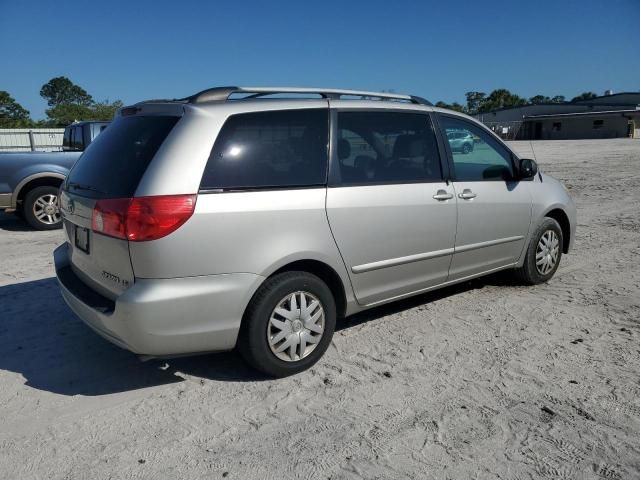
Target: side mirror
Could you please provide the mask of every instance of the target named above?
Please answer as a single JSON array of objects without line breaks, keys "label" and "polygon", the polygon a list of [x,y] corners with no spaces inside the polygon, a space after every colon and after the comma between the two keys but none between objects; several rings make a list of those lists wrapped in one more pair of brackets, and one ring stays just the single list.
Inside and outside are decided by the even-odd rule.
[{"label": "side mirror", "polygon": [[534,177],[538,172],[538,168],[537,164],[533,159],[520,159],[519,164],[519,175],[521,179],[529,179]]}]

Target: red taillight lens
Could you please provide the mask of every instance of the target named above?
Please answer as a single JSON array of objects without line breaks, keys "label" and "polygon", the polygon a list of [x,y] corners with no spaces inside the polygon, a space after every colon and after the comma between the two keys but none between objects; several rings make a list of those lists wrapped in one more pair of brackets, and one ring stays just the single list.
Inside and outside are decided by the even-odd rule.
[{"label": "red taillight lens", "polygon": [[196,200],[196,195],[177,195],[173,196],[161,196],[133,198],[129,205],[127,217],[127,239],[131,241],[143,241],[161,238],[173,232],[188,220],[194,212]]},{"label": "red taillight lens", "polygon": [[157,196],[98,200],[93,211],[92,228],[95,232],[131,241],[145,241],[159,239],[173,232],[188,220],[194,212],[196,200],[196,195],[173,195],[169,196]]},{"label": "red taillight lens", "polygon": [[92,230],[99,233],[110,236],[122,239],[126,239],[126,220],[128,207],[131,201],[129,198],[122,198],[118,199],[112,199],[98,200],[94,207],[92,215]]}]

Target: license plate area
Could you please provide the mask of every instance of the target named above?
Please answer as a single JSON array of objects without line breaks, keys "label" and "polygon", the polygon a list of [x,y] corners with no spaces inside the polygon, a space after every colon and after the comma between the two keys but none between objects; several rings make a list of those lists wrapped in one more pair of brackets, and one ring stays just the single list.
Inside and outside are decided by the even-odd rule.
[{"label": "license plate area", "polygon": [[77,226],[75,228],[75,246],[80,250],[88,254],[89,254],[90,250],[89,237],[89,229]]}]

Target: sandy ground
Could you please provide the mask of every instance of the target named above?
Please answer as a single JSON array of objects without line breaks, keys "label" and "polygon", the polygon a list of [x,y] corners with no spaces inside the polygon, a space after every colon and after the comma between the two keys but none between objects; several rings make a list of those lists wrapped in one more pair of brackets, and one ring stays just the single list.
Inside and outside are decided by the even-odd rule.
[{"label": "sandy ground", "polygon": [[[512,286],[507,276],[489,277],[389,306],[343,321],[327,354],[311,371],[283,380],[263,380],[245,367],[235,353],[141,364],[136,357],[107,343],[74,318],[59,296],[53,274],[50,251],[61,241],[61,232],[31,232],[11,216],[0,214],[0,478],[237,478],[361,478],[508,479],[549,478],[640,479],[640,140],[535,142],[535,154],[543,169],[566,182],[580,208],[576,246],[549,284],[533,287]],[[531,153],[531,143],[515,143],[518,152]]]}]

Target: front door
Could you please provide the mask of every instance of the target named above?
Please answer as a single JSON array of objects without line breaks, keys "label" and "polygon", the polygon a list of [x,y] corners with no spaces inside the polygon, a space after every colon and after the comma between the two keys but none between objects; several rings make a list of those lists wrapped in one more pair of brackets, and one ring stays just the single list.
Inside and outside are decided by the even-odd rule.
[{"label": "front door", "polygon": [[333,153],[329,187],[327,191],[327,213],[331,229],[349,274],[358,303],[369,305],[419,291],[446,281],[453,250],[456,221],[456,203],[453,187],[443,181],[442,166],[431,121],[428,114],[385,110],[369,111],[360,109],[355,111],[339,111],[332,117],[338,121],[332,133]]},{"label": "front door", "polygon": [[449,148],[454,171],[454,184],[458,205],[458,216],[455,249],[449,273],[449,279],[454,280],[514,264],[522,252],[530,225],[531,215],[530,181],[515,181],[512,154],[491,134],[473,123],[455,116],[441,115],[439,121],[446,139],[453,132],[462,132],[473,140],[473,148],[466,153],[458,149]]}]

